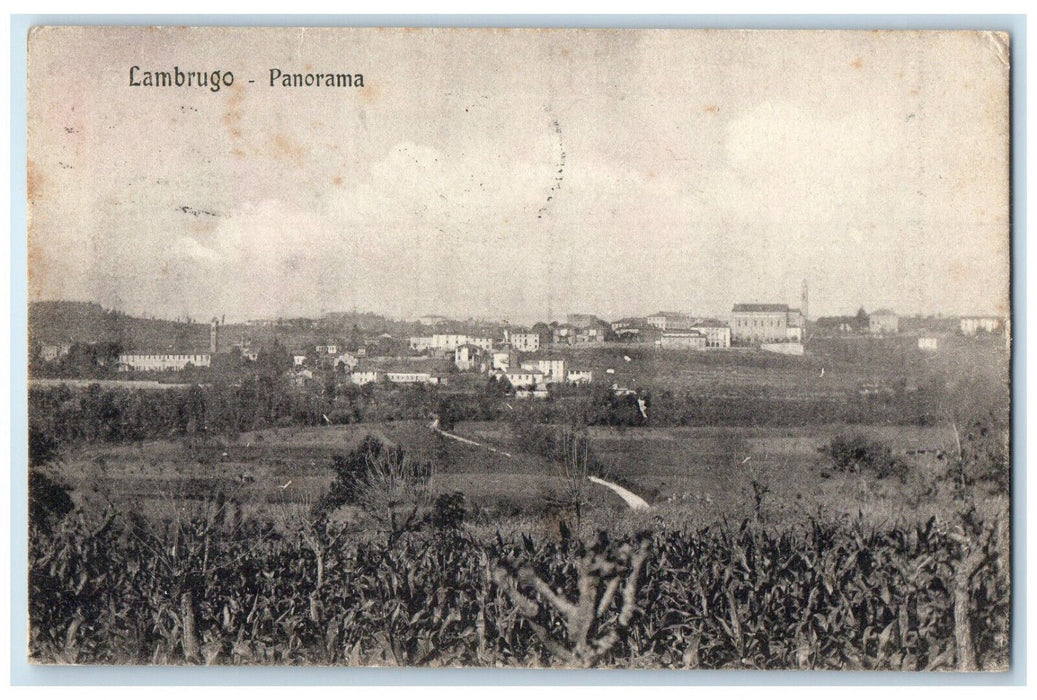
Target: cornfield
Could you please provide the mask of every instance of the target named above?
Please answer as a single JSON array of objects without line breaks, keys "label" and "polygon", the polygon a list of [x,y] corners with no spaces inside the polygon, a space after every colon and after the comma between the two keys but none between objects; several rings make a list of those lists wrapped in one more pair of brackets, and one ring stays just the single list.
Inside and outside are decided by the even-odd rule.
[{"label": "cornfield", "polygon": [[[320,579],[313,547],[257,522],[229,530],[198,519],[162,529],[138,519],[112,520],[93,530],[69,518],[53,530],[33,532],[29,561],[30,659],[38,663],[113,664],[310,664],[540,667],[572,664],[557,648],[588,649],[589,639],[573,639],[575,610],[593,594],[587,628],[608,641],[584,657],[597,666],[630,668],[947,670],[960,667],[965,653],[979,669],[1006,669],[1008,661],[1010,579],[1004,543],[994,530],[969,550],[969,538],[932,520],[924,526],[870,531],[847,521],[811,522],[792,531],[773,533],[751,523],[692,531],[660,531],[627,540],[600,538],[594,545],[520,539],[479,541],[463,531],[406,534],[391,546],[321,533],[333,546],[323,548]],[[598,593],[589,588],[586,577],[591,554],[601,575]],[[966,629],[974,649],[961,650],[961,629]]]}]

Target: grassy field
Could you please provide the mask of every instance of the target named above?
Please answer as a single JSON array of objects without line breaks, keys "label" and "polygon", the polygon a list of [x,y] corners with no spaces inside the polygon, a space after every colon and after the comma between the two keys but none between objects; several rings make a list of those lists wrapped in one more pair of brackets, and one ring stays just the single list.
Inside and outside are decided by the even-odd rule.
[{"label": "grassy field", "polygon": [[[908,450],[950,450],[954,437],[946,428],[830,427],[821,429],[707,428],[592,428],[589,433],[593,453],[610,474],[654,505],[650,517],[672,524],[699,526],[758,517],[777,523],[801,522],[816,514],[859,516],[876,525],[915,524],[935,515],[948,518],[954,513],[949,484],[943,478],[947,463],[932,453],[908,455]],[[562,485],[557,465],[537,455],[523,453],[516,445],[509,425],[497,423],[461,423],[454,433],[499,450],[495,452],[437,436],[421,421],[382,424],[274,429],[242,434],[238,440],[153,441],[130,445],[89,447],[58,463],[52,468],[81,494],[135,502],[163,511],[222,492],[257,516],[288,504],[298,508],[316,502],[332,482],[331,456],[348,454],[367,434],[404,448],[409,454],[433,459],[439,465],[431,487],[438,493],[464,492],[471,513],[492,523],[512,518],[533,526]],[[885,442],[912,467],[906,480],[835,472],[822,450],[835,435],[855,433]],[[638,524],[618,497],[603,487],[588,484],[585,491],[587,521],[605,526]],[[982,509],[1006,514],[1007,499],[979,494]]]}]

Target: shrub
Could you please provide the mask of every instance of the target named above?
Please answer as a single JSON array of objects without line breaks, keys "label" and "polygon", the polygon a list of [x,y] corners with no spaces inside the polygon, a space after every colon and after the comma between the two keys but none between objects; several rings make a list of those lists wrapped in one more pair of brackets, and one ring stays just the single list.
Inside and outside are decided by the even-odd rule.
[{"label": "shrub", "polygon": [[37,469],[31,469],[29,475],[28,489],[29,501],[29,524],[34,528],[48,529],[52,520],[60,519],[73,510],[74,506],[66,487],[58,483]]},{"label": "shrub", "polygon": [[904,461],[892,453],[892,449],[886,444],[879,441],[872,440],[862,435],[857,434],[850,436],[836,436],[831,442],[827,451],[837,471],[860,473],[866,471],[871,472],[879,479],[894,476],[902,480],[906,479],[908,467]]},{"label": "shrub", "polygon": [[386,446],[375,437],[368,435],[347,456],[337,455],[332,456],[332,466],[335,476],[325,503],[327,507],[333,508],[343,505],[357,503],[369,466],[380,458]]},{"label": "shrub", "polygon": [[433,526],[436,530],[442,531],[457,530],[463,525],[465,516],[465,498],[463,492],[456,491],[449,494],[440,494],[435,500],[433,508],[432,520]]}]

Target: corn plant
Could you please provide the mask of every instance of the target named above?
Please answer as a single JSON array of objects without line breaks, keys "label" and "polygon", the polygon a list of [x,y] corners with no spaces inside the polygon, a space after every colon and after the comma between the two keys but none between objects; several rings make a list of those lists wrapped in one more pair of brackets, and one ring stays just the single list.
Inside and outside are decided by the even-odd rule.
[{"label": "corn plant", "polygon": [[[387,664],[442,666],[522,666],[546,664],[680,668],[949,670],[969,666],[985,670],[1006,668],[1011,588],[1004,542],[993,523],[974,522],[965,530],[943,527],[935,518],[920,526],[874,529],[855,521],[815,519],[786,531],[747,522],[698,530],[663,530],[646,537],[583,544],[494,537],[484,541],[462,530],[431,535],[414,531],[401,534],[392,547],[329,523],[322,545],[325,567],[320,581],[310,546],[300,536],[249,520],[232,530],[209,525],[220,520],[203,513],[146,522],[132,516],[116,518],[99,534],[91,520],[69,516],[30,541],[29,584],[30,655],[44,663]],[[969,637],[958,639],[963,620]]]}]

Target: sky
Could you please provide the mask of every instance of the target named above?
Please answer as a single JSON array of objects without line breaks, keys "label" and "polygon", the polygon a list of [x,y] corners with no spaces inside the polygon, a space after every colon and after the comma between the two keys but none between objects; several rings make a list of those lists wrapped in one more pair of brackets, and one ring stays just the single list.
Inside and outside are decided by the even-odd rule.
[{"label": "sky", "polygon": [[[808,281],[810,318],[888,307],[900,313],[1007,314],[1009,273],[1008,48],[1002,35],[966,32],[801,32],[717,30],[165,29],[122,27],[37,29],[29,40],[29,299],[84,299],[132,313],[168,318],[225,316],[228,321],[366,310],[406,319],[428,314],[529,323],[583,311],[611,319],[668,310],[725,317],[735,302],[799,304],[802,281]],[[130,86],[130,67],[145,71],[232,71],[234,85],[222,89]],[[270,87],[271,68],[287,73],[362,73],[363,88]]]}]

